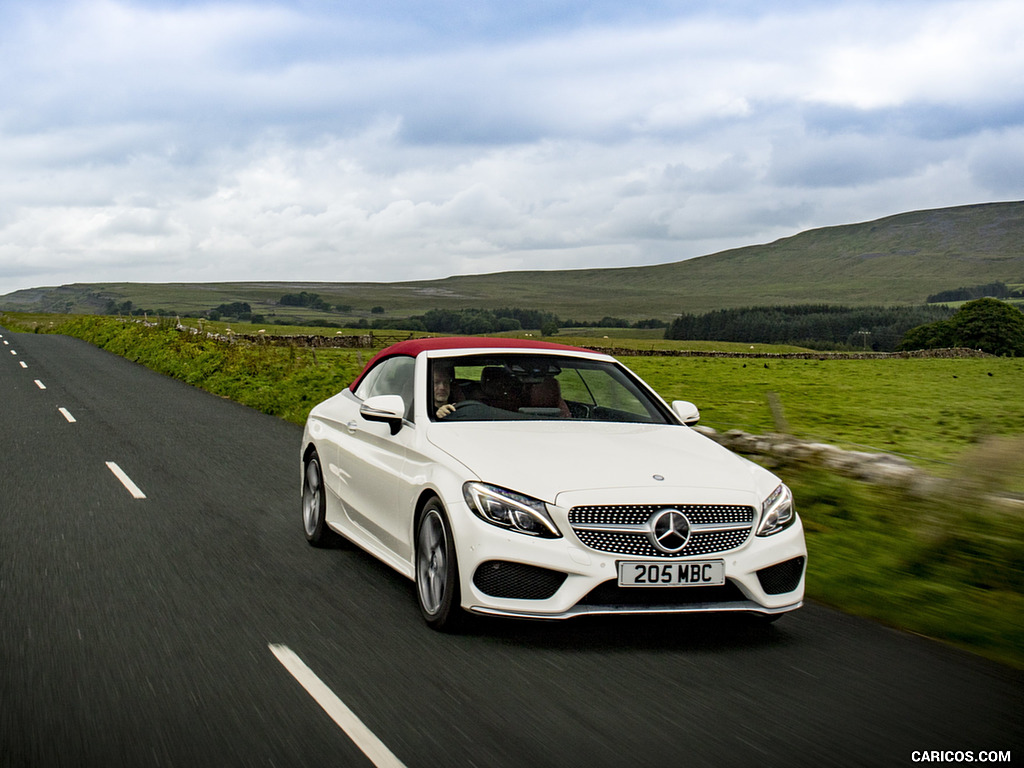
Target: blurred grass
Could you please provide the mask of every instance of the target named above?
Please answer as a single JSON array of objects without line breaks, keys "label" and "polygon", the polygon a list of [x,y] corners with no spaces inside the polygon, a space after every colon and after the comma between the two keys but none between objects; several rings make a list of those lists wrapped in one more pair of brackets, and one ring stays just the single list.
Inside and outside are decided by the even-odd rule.
[{"label": "blurred grass", "polygon": [[[811,599],[899,628],[942,640],[1018,668],[1024,668],[1024,509],[985,501],[981,493],[955,493],[917,497],[898,490],[865,484],[810,467],[776,469],[792,488],[805,529],[809,558],[807,593]],[[1018,452],[1015,459],[1019,470],[1024,452]],[[1017,440],[1016,449],[1024,448],[1024,441]]]},{"label": "blurred grass", "polygon": [[[773,398],[796,436],[852,447],[893,451],[914,456],[916,463],[949,479],[940,492],[925,496],[857,482],[804,464],[774,468],[793,489],[806,530],[809,553],[808,596],[846,611],[943,640],[1022,669],[1024,662],[1024,506],[987,501],[988,494],[1024,493],[1024,359],[771,360],[730,358],[628,357],[622,360],[667,399],[694,400],[702,410],[702,423],[720,430],[738,428],[757,433],[774,431]],[[311,407],[350,383],[376,350],[295,348],[221,342],[174,330],[170,321],[154,328],[106,317],[3,314],[0,323],[13,330],[62,333],[77,337],[165,374],[301,425]],[[653,340],[617,338],[615,346],[645,348]],[[725,351],[749,351],[749,345],[707,345]],[[558,341],[593,344],[593,340],[559,337]],[[761,346],[755,351],[780,350]]]}]

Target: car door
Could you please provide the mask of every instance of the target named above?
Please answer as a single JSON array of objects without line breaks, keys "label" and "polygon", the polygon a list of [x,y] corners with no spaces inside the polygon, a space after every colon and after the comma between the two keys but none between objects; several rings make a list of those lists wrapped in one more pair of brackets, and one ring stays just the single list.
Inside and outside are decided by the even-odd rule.
[{"label": "car door", "polygon": [[383,360],[357,388],[355,398],[359,401],[378,395],[400,395],[406,405],[406,419],[395,435],[389,424],[365,419],[356,412],[339,430],[337,441],[338,491],[350,521],[402,560],[411,560],[411,548],[406,531],[408,513],[409,481],[405,474],[409,447],[414,438],[413,403],[415,359],[403,356]]}]

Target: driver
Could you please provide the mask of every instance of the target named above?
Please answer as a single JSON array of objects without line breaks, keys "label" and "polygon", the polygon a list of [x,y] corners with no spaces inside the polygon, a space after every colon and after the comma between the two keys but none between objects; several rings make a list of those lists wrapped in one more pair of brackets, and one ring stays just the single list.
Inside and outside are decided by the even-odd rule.
[{"label": "driver", "polygon": [[455,411],[453,392],[454,369],[450,363],[442,362],[435,362],[432,367],[432,388],[434,405],[437,418],[444,418]]}]

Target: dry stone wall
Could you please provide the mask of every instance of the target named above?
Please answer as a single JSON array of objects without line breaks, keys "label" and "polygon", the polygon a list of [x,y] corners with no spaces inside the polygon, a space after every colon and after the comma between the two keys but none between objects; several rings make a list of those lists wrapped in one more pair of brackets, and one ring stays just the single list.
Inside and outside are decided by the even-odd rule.
[{"label": "dry stone wall", "polygon": [[934,491],[940,483],[938,479],[915,467],[905,458],[890,454],[847,450],[825,443],[805,441],[792,436],[779,434],[755,435],[738,430],[719,432],[710,427],[696,426],[695,430],[737,453],[762,457],[778,465],[800,463],[817,465],[841,475],[866,482],[904,488],[921,494]]}]

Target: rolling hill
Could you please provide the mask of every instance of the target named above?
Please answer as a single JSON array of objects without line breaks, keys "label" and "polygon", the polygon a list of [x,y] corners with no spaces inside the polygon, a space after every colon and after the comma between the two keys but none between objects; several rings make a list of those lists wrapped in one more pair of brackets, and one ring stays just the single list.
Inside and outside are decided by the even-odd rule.
[{"label": "rolling hill", "polygon": [[767,244],[750,246],[678,262],[649,266],[610,269],[527,271],[458,276],[435,280],[391,283],[244,282],[234,283],[92,283],[23,290],[0,297],[0,311],[101,312],[110,299],[153,310],[197,312],[235,301],[249,302],[254,312],[297,318],[324,318],[324,312],[277,305],[282,294],[304,291],[318,294],[329,303],[351,306],[351,311],[332,314],[340,321],[370,316],[371,307],[385,308],[385,316],[414,316],[434,308],[515,307],[549,310],[561,317],[589,320],[611,315],[632,320],[647,318],[670,319],[678,313],[760,305],[825,303],[851,306],[921,304],[928,295],[956,287],[1001,281],[1011,285],[1024,284],[1024,201],[982,204],[899,214],[874,221],[811,230]]}]

